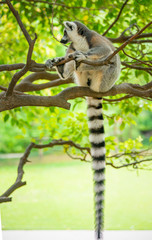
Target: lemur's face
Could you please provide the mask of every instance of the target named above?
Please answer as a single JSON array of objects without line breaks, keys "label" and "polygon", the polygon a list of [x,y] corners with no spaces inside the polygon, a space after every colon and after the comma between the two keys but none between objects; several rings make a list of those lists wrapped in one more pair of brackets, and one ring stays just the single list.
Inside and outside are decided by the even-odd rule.
[{"label": "lemur's face", "polygon": [[69,42],[73,42],[77,39],[78,35],[80,36],[78,32],[78,29],[77,24],[76,24],[73,22],[65,21],[64,24],[65,28],[64,30],[64,34],[60,42],[65,44]]}]

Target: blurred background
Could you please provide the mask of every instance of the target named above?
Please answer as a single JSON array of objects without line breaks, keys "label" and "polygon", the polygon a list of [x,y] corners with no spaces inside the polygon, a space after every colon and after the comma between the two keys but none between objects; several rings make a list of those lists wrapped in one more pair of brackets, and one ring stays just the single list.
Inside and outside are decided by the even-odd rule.
[{"label": "blurred background", "polygon": [[[2,224],[3,230],[14,229],[23,229],[27,230],[38,229],[65,229],[94,229],[93,202],[93,187],[91,163],[76,159],[72,159],[66,154],[67,150],[75,157],[82,156],[80,152],[74,148],[56,146],[56,147],[38,150],[33,149],[29,158],[31,162],[26,164],[24,178],[28,184],[12,193],[12,202],[1,204]],[[105,229],[112,230],[152,230],[152,211],[151,207],[152,197],[151,187],[152,181],[151,162],[147,161],[137,164],[143,159],[151,159],[146,157],[151,152],[152,130],[152,104],[148,99],[131,98],[118,102],[109,103],[105,100],[103,105],[105,125],[107,158],[106,179],[105,206]],[[2,112],[0,116],[0,196],[16,179],[18,161],[31,141],[40,144],[48,143],[54,139],[70,140],[84,147],[89,147],[85,99],[79,98],[70,101],[71,105],[70,111],[53,107],[48,108],[28,107],[21,107],[13,110]],[[66,1],[59,0],[55,2],[49,1],[31,1],[25,0],[21,1],[13,0],[12,4],[18,11],[25,26],[33,37],[35,31],[38,35],[33,54],[33,59],[39,63],[44,63],[47,59],[64,55],[66,48],[56,41],[52,35],[52,10],[53,12],[53,32],[57,39],[61,39],[63,31],[63,21],[67,20],[71,21],[78,20],[82,22],[92,29],[102,34],[114,20],[118,14],[124,1],[98,0],[84,1],[80,0]],[[14,16],[8,9],[7,4],[0,2],[0,64],[8,64],[26,62],[27,44]],[[120,19],[113,27],[106,36],[110,38],[117,38],[125,29],[128,36],[135,33],[138,29],[146,25],[150,20],[151,7],[148,0],[140,1],[131,1],[125,7]],[[122,66],[121,76],[117,84],[125,82],[143,84],[148,83],[152,78],[147,72]],[[140,44],[131,44],[126,47],[127,53],[142,60],[147,61],[152,57],[151,46],[150,42]],[[37,95],[52,96],[75,84],[68,84],[31,93]],[[15,71],[10,72],[0,72],[0,85],[7,87]],[[120,51],[121,60],[133,63],[131,59]],[[110,157],[115,154],[120,154],[120,157]],[[136,154],[144,151],[144,155]],[[116,48],[121,43],[115,43]],[[48,81],[40,80],[36,83]],[[150,32],[150,28],[145,31]],[[117,97],[108,97],[112,99]],[[126,29],[131,26],[129,30]]]}]

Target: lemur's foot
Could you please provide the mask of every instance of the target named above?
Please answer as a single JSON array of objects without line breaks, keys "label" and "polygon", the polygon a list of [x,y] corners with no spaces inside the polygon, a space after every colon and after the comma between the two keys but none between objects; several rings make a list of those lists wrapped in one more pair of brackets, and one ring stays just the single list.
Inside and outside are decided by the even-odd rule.
[{"label": "lemur's foot", "polygon": [[64,57],[55,57],[57,58],[49,59],[45,62],[45,65],[48,70],[49,69],[50,69],[55,65],[65,59]]}]

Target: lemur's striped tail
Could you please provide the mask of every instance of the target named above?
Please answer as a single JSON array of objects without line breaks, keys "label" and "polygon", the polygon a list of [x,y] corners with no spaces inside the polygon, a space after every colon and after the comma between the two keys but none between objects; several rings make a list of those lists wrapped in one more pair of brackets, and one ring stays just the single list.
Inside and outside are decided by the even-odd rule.
[{"label": "lemur's striped tail", "polygon": [[103,239],[102,233],[103,227],[103,208],[104,194],[105,166],[105,147],[104,130],[103,121],[102,106],[101,99],[98,99],[89,97],[88,99],[87,97],[88,107],[88,122],[90,134],[89,138],[91,145],[92,166],[94,175],[94,183],[95,205],[95,223],[96,239],[99,240]]}]

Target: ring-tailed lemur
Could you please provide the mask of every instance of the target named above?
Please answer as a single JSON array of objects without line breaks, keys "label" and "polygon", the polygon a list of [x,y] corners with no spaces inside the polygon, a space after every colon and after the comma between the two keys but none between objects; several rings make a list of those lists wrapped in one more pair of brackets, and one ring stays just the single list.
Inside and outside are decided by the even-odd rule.
[{"label": "ring-tailed lemur", "polygon": [[[63,23],[65,27],[64,31],[64,35],[61,40],[61,43],[67,44],[65,43],[71,42],[71,43],[67,50],[65,57],[61,57],[47,60],[46,65],[47,68],[51,68],[55,62],[57,63],[68,57],[73,56],[75,60],[73,60],[65,64],[59,65],[55,67],[59,75],[63,80],[69,77],[73,76],[77,84],[81,86],[85,86],[97,92],[106,92],[113,86],[115,82],[118,78],[120,73],[120,59],[118,54],[113,57],[108,65],[100,66],[94,66],[81,63],[81,60],[87,59],[92,60],[104,59],[105,58],[112,53],[115,49],[111,42],[106,38],[98,34],[97,32],[89,30],[85,25],[77,21],[71,22],[67,21]],[[88,121],[89,129],[90,133],[89,138],[91,144],[92,166],[94,173],[94,181],[95,203],[95,223],[96,239],[102,239],[103,219],[104,186],[105,174],[104,175],[105,167],[105,149],[104,130],[101,99],[89,97],[87,98],[88,108],[87,112],[88,116]]]}]

